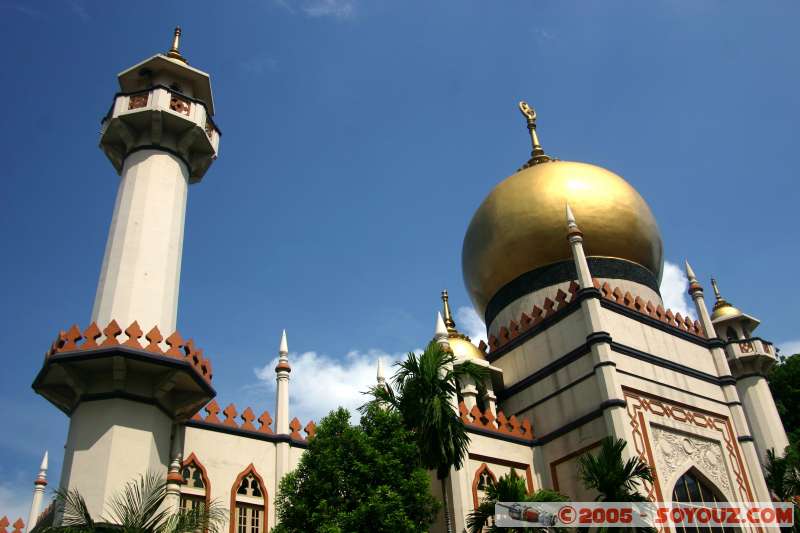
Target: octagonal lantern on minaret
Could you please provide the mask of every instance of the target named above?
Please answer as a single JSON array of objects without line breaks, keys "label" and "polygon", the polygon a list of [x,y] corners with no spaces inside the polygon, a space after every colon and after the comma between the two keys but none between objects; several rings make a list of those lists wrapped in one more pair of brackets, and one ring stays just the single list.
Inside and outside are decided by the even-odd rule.
[{"label": "octagonal lantern on minaret", "polygon": [[100,146],[119,174],[123,172],[125,158],[136,151],[154,147],[170,152],[182,159],[189,169],[191,183],[200,181],[217,155],[220,133],[213,120],[214,110],[209,74],[189,65],[178,50],[181,28],[176,28],[172,49],[166,54],[157,54],[125,70],[118,75],[120,90],[116,95],[109,111],[102,121]]}]

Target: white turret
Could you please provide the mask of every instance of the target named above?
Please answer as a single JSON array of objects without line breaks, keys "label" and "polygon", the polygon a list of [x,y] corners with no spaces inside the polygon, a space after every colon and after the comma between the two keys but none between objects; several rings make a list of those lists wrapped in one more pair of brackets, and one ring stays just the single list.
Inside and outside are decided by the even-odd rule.
[{"label": "white turret", "polygon": [[31,531],[35,526],[42,509],[42,504],[47,483],[48,457],[48,453],[46,450],[40,466],[39,473],[34,483],[33,499],[27,524],[27,531]]},{"label": "white turret", "polygon": [[385,388],[386,384],[386,380],[384,368],[383,361],[381,357],[378,358],[376,375],[377,385],[380,387]]},{"label": "white turret", "polygon": [[290,434],[289,421],[289,384],[291,368],[288,361],[289,352],[286,331],[283,330],[279,346],[279,356],[278,363],[275,368],[276,376],[276,407],[275,434],[286,436],[286,440],[278,442],[276,453],[275,486],[279,485],[280,481],[291,468],[289,455],[290,447],[288,438]]},{"label": "white turret", "polygon": [[276,421],[275,426],[277,434],[289,434],[289,383],[291,368],[288,361],[288,345],[286,331],[283,329],[279,347],[279,357],[277,366],[275,367],[277,387],[276,404]]}]

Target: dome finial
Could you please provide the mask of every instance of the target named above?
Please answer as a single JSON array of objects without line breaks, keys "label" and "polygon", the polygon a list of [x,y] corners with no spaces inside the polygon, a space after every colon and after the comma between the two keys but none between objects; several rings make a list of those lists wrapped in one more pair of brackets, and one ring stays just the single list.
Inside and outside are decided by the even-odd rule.
[{"label": "dome finial", "polygon": [[728,307],[733,307],[721,294],[716,279],[712,277],[711,279],[711,283],[716,299],[713,309],[715,312],[721,308]]},{"label": "dome finial", "polygon": [[449,298],[447,289],[443,289],[441,293],[441,297],[443,304],[443,313],[444,323],[447,329],[448,333],[456,333],[456,325],[453,319],[449,304]]},{"label": "dome finial", "polygon": [[520,101],[518,105],[521,112],[526,119],[528,129],[530,134],[532,147],[531,158],[523,167],[524,168],[537,164],[551,161],[550,157],[546,155],[540,144],[536,130],[536,123],[537,115],[535,110],[525,101]]},{"label": "dome finial", "polygon": [[185,58],[181,55],[179,50],[180,44],[181,30],[180,26],[176,26],[174,30],[172,45],[170,49],[167,54],[168,57],[182,61],[185,63],[187,62]]}]

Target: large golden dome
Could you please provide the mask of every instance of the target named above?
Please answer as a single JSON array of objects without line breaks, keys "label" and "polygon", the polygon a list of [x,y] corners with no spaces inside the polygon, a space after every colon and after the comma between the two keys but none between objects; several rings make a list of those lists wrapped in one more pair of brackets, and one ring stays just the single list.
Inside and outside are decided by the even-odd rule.
[{"label": "large golden dome", "polygon": [[539,145],[529,117],[529,121],[534,147],[534,157],[526,167],[498,184],[485,199],[473,217],[463,242],[462,261],[464,280],[477,311],[484,316],[490,300],[505,286],[522,275],[548,265],[572,260],[567,238],[565,204],[569,204],[584,235],[584,246],[587,256],[611,258],[634,263],[648,270],[657,284],[662,271],[662,242],[656,221],[648,205],[633,187],[617,174],[603,168],[585,163],[549,160]]}]

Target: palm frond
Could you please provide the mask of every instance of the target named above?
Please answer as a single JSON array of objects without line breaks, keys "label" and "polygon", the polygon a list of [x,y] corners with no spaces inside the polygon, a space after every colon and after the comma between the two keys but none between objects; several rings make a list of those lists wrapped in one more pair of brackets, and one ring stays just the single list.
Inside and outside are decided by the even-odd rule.
[{"label": "palm frond", "polygon": [[222,505],[215,501],[208,506],[204,505],[199,505],[192,509],[181,509],[168,515],[158,526],[152,533],[193,533],[202,531],[208,533],[220,533],[221,528],[227,518],[227,509]]},{"label": "palm frond", "polygon": [[161,508],[166,496],[166,481],[163,475],[150,471],[135,480],[128,482],[123,489],[115,494],[107,504],[109,509],[109,514],[104,520],[118,524],[124,529],[138,531],[156,531],[169,515],[169,510]]},{"label": "palm frond", "polygon": [[61,509],[61,525],[68,527],[77,527],[84,528],[92,532],[95,528],[95,523],[83,497],[76,489],[69,490],[61,489],[55,490],[56,498],[56,505]]}]

